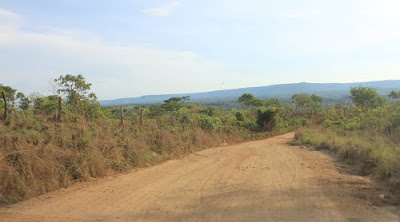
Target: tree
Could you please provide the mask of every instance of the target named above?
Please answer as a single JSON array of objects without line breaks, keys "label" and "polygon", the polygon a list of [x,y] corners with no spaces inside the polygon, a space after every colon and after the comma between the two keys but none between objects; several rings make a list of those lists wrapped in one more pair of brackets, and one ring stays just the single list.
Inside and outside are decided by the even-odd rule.
[{"label": "tree", "polygon": [[223,124],[219,117],[211,117],[207,115],[199,115],[197,119],[198,126],[204,130],[207,131],[213,131],[217,130],[221,128]]},{"label": "tree", "polygon": [[209,107],[204,108],[206,109],[200,110],[201,115],[202,114],[203,114],[207,115],[211,117],[215,115],[217,112],[216,108],[211,106]]},{"label": "tree", "polygon": [[2,119],[5,120],[7,119],[7,104],[6,97],[4,91],[1,91],[1,95],[3,100],[4,111]]},{"label": "tree", "polygon": [[158,105],[154,105],[150,107],[149,114],[150,117],[155,119],[157,124],[158,128],[161,128],[161,115],[163,114],[164,110],[162,107],[163,106]]},{"label": "tree", "polygon": [[191,117],[190,117],[188,109],[185,107],[183,107],[178,110],[179,122],[180,122],[182,126],[182,130],[185,131],[187,125],[191,123]]},{"label": "tree", "polygon": [[274,107],[266,108],[262,107],[257,109],[257,125],[262,129],[267,131],[271,131],[275,129],[280,127],[282,123],[281,114],[282,111],[281,108]]},{"label": "tree", "polygon": [[322,105],[322,98],[319,96],[312,94],[314,95],[302,94],[296,94],[292,96],[292,102],[295,106],[298,109],[315,110],[321,107]]},{"label": "tree", "polygon": [[48,115],[54,113],[54,111],[58,108],[57,106],[57,102],[56,98],[58,98],[58,96],[57,95],[43,96],[38,95],[31,101],[33,102],[34,110],[35,113],[44,113]]},{"label": "tree", "polygon": [[[87,102],[89,98],[93,100],[96,98],[94,93],[88,94],[92,84],[86,82],[85,78],[80,74],[76,76],[71,74],[67,74],[63,76],[62,75],[58,78],[53,81],[57,84],[59,88],[58,88],[57,92],[65,95],[66,97],[67,106],[74,111],[78,113],[83,113],[82,110],[85,110],[80,106],[84,105],[87,106]],[[84,108],[87,109],[87,107]]]},{"label": "tree", "polygon": [[351,96],[350,97],[355,105],[363,109],[367,109],[380,107],[381,106],[385,103],[385,99],[377,93],[376,89],[375,89],[368,87],[363,87],[359,86],[361,87],[355,87],[351,88],[350,92]]},{"label": "tree", "polygon": [[248,94],[246,93],[239,97],[238,102],[242,103],[243,104],[248,108],[251,107],[259,107],[267,105],[267,102],[263,100],[255,98],[252,94]]},{"label": "tree", "polygon": [[305,108],[309,106],[312,102],[312,100],[309,95],[305,94],[296,94],[292,96],[292,104],[294,104],[296,108]]},{"label": "tree", "polygon": [[31,102],[32,103],[33,113],[36,114],[38,110],[37,111],[38,107],[38,101],[36,101],[42,97],[44,96],[42,95],[41,94],[37,92],[32,92],[34,93],[29,94],[28,98]]},{"label": "tree", "polygon": [[389,94],[389,98],[393,99],[394,100],[399,100],[400,98],[400,91],[394,90]]},{"label": "tree", "polygon": [[241,111],[236,111],[235,116],[236,120],[240,122],[246,121],[245,120],[245,116],[243,112]]},{"label": "tree", "polygon": [[166,110],[167,111],[175,111],[179,110],[182,106],[182,103],[189,100],[189,97],[187,96],[183,97],[173,97],[169,99],[164,101],[164,105],[163,103],[162,108]]},{"label": "tree", "polygon": [[314,94],[312,94],[311,97],[311,99],[314,104],[314,105],[318,105],[322,104],[322,97],[318,96]]},{"label": "tree", "polygon": [[25,110],[29,109],[30,103],[31,105],[31,100],[27,97],[21,92],[18,92],[16,96],[17,100],[18,98],[19,104],[19,108],[23,110]]},{"label": "tree", "polygon": [[181,97],[182,99],[183,104],[184,103],[189,101],[190,100],[190,96],[183,96],[185,97]]},{"label": "tree", "polygon": [[247,108],[253,104],[253,102],[256,98],[251,94],[246,93],[244,94],[238,98],[238,102],[243,103],[241,104],[245,104],[243,105],[247,107]]},{"label": "tree", "polygon": [[265,102],[267,106],[278,107],[282,106],[282,105],[279,99],[273,98],[271,99],[269,99],[265,101]]},{"label": "tree", "polygon": [[[11,108],[9,105],[7,111],[9,114],[14,107],[16,98],[15,95],[17,90],[12,88],[13,87],[7,86],[3,86],[5,85],[0,84],[0,93],[3,92],[4,92],[6,100],[6,103],[11,105]],[[4,103],[1,99],[0,101],[0,106],[3,107],[4,105]]]}]

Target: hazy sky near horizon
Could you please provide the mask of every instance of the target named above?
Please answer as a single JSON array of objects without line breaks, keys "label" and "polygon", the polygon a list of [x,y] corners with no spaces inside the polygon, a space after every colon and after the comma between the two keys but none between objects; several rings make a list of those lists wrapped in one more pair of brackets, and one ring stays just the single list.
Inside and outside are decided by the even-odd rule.
[{"label": "hazy sky near horizon", "polygon": [[183,93],[297,82],[347,82],[392,79],[400,79],[400,0],[340,0],[332,1],[310,0],[297,1],[293,0],[205,0],[201,1],[189,0],[34,0],[0,0],[0,82],[27,93],[35,91],[45,94],[49,93],[49,81],[65,73],[82,74],[93,84],[93,91],[102,99],[138,96],[150,94]]}]

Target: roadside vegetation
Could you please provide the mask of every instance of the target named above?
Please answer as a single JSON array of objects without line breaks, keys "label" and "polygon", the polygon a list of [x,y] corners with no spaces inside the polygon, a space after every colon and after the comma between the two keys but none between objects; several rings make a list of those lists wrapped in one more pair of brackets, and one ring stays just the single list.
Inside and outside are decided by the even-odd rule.
[{"label": "roadside vegetation", "polygon": [[322,120],[320,124],[310,126],[299,131],[296,135],[295,140],[295,144],[304,145],[311,145],[317,149],[329,149],[337,153],[342,157],[352,162],[361,166],[363,173],[367,174],[374,173],[378,175],[385,180],[395,189],[399,188],[400,184],[400,91],[393,91],[386,97],[379,95],[375,89],[363,87],[351,88],[350,95],[354,105],[350,106],[335,104],[321,112]]},{"label": "roadside vegetation", "polygon": [[0,99],[0,115],[2,123],[0,125],[0,205],[13,203],[70,185],[75,182],[101,177],[111,173],[123,171],[136,167],[149,166],[173,158],[179,158],[195,151],[206,148],[262,138],[294,130],[310,124],[310,117],[318,115],[316,112],[322,108],[321,100],[318,96],[299,95],[294,106],[285,106],[275,99],[259,99],[249,94],[245,94],[239,98],[237,108],[229,108],[197,105],[190,103],[190,97],[169,98],[162,104],[145,106],[101,107],[95,94],[91,92],[91,86],[82,75],[72,75],[68,74],[55,79],[53,83],[54,93],[46,96],[34,93],[27,96],[9,86],[0,85],[0,92],[3,98]]},{"label": "roadside vegetation", "polygon": [[70,185],[75,182],[84,181],[137,167],[149,166],[173,158],[180,158],[195,151],[211,147],[264,138],[274,135],[297,130],[294,143],[298,145],[310,145],[318,149],[330,149],[349,160],[362,165],[365,173],[376,173],[389,182],[393,187],[400,187],[400,91],[393,91],[386,97],[379,95],[375,89],[363,87],[352,88],[350,92],[352,104],[324,104],[322,98],[317,95],[301,94],[293,94],[291,104],[283,105],[279,99],[265,99],[257,98],[250,94],[244,94],[239,98],[235,108],[220,106],[207,106],[190,103],[190,97],[172,97],[161,104],[149,105],[133,105],[121,107],[101,107],[95,94],[91,92],[91,86],[82,75],[68,75],[59,76],[52,84],[53,94],[44,96],[34,92],[27,96],[9,86],[0,85],[0,116],[1,120],[0,129],[0,205],[10,204]]}]

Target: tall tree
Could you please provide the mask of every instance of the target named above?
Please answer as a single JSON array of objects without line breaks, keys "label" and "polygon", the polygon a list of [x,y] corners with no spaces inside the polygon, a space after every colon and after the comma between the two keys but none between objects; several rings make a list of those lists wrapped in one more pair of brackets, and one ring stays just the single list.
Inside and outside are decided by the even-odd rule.
[{"label": "tall tree", "polygon": [[242,103],[243,104],[248,108],[251,107],[261,107],[269,104],[267,103],[269,102],[259,99],[256,98],[251,94],[246,93],[239,97],[238,102]]},{"label": "tall tree", "polygon": [[244,94],[238,98],[238,102],[243,103],[241,104],[245,104],[243,105],[247,107],[247,108],[251,106],[253,102],[256,98],[251,94],[246,93]]},{"label": "tall tree", "polygon": [[393,99],[394,100],[399,100],[400,98],[400,91],[394,90],[389,94],[389,98]]},{"label": "tall tree", "polygon": [[162,108],[166,110],[167,111],[176,111],[180,109],[183,105],[184,102],[189,100],[190,97],[186,96],[184,97],[173,97],[167,100],[165,100],[163,106],[162,104]]},{"label": "tall tree", "polygon": [[295,106],[298,109],[315,110],[321,107],[322,105],[322,98],[319,96],[312,94],[314,95],[302,94],[294,94],[292,97],[292,102]]},{"label": "tall tree", "polygon": [[29,109],[30,103],[31,105],[31,100],[27,97],[21,92],[18,92],[16,96],[17,100],[18,98],[19,107],[20,109],[25,110]]},{"label": "tall tree", "polygon": [[[17,90],[12,88],[13,87],[7,86],[0,84],[0,93],[3,91],[5,96],[6,102],[8,105],[7,111],[9,114],[14,107],[16,98],[16,94]],[[4,106],[4,104],[3,100],[0,100],[0,106]],[[12,106],[9,106],[10,105]]]},{"label": "tall tree", "polygon": [[67,104],[69,108],[78,113],[83,113],[82,111],[87,109],[83,109],[82,105],[87,105],[86,101],[88,100],[90,94],[90,99],[96,98],[93,93],[88,94],[92,84],[86,82],[85,78],[81,74],[77,75],[68,74],[62,75],[58,78],[53,81],[57,84],[59,88],[58,88],[57,92],[65,95]]},{"label": "tall tree", "polygon": [[350,97],[355,105],[363,109],[376,108],[383,105],[385,103],[385,99],[381,96],[378,93],[376,89],[368,87],[360,87],[362,86],[358,87],[351,88],[350,92],[351,96]]}]

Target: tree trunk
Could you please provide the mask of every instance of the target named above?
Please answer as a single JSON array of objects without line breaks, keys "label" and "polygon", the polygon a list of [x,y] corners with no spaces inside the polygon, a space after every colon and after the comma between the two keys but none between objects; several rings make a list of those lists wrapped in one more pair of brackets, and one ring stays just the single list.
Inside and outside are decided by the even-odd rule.
[{"label": "tree trunk", "polygon": [[89,116],[87,115],[89,115],[88,110],[88,100],[85,100],[85,116],[87,121]]},{"label": "tree trunk", "polygon": [[4,103],[4,114],[3,119],[6,120],[7,116],[7,103],[4,91],[2,91],[2,96]]},{"label": "tree trunk", "polygon": [[54,117],[55,122],[55,126],[59,125],[58,124],[58,110],[56,107],[55,112],[55,117],[54,115],[55,119]]},{"label": "tree trunk", "polygon": [[120,106],[120,124],[123,125],[123,106]]},{"label": "tree trunk", "polygon": [[62,98],[60,97],[58,97],[58,121],[62,120],[61,119],[62,107]]},{"label": "tree trunk", "polygon": [[140,125],[142,128],[143,124],[143,109],[141,109],[140,112]]},{"label": "tree trunk", "polygon": [[158,129],[161,129],[161,124],[160,115],[158,114],[156,122],[157,122]]}]

